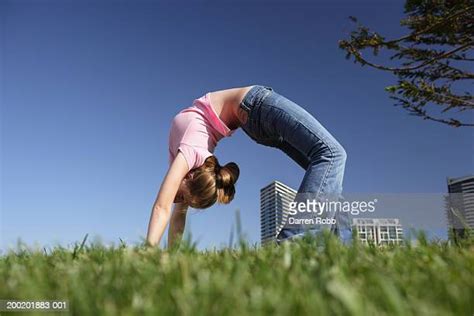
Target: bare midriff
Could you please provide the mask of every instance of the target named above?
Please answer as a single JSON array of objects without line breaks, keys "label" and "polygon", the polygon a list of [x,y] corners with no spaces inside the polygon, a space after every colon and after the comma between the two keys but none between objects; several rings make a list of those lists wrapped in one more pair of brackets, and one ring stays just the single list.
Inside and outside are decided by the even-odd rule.
[{"label": "bare midriff", "polygon": [[235,129],[239,127],[247,122],[248,116],[247,112],[240,107],[240,104],[244,98],[246,94],[253,86],[240,87],[222,90],[214,91],[210,93],[211,104],[216,112],[219,116],[222,121],[227,124],[230,129]]},{"label": "bare midriff", "polygon": [[242,89],[241,93],[238,99],[238,101],[236,105],[236,109],[235,113],[237,113],[237,116],[240,123],[240,125],[244,125],[247,122],[248,118],[248,114],[245,110],[240,107],[240,105],[246,94],[253,86],[249,86],[242,88]]}]

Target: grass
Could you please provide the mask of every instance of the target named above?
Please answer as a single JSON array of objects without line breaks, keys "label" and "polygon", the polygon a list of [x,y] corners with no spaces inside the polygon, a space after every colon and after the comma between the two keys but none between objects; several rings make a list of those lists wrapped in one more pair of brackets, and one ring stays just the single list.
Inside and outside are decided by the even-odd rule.
[{"label": "grass", "polygon": [[99,243],[86,244],[85,240],[71,249],[59,247],[45,251],[30,249],[11,251],[0,257],[0,299],[47,300],[69,300],[69,314],[83,315],[281,315],[472,315],[474,311],[474,244],[451,246],[444,242],[430,242],[420,237],[416,247],[410,245],[379,248],[355,243],[346,247],[330,235],[323,235],[317,238],[308,237],[296,242],[258,247],[241,242],[239,247],[209,251],[198,251],[192,243],[184,242],[179,249],[163,250],[142,246],[128,246],[123,243],[116,246],[105,246]]}]

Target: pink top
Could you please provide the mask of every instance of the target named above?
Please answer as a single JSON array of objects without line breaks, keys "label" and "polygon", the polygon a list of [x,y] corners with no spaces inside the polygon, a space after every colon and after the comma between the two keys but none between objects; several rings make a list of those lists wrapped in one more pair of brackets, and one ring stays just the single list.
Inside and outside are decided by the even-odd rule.
[{"label": "pink top", "polygon": [[209,92],[199,98],[194,100],[192,106],[186,108],[182,110],[173,118],[169,135],[169,164],[171,164],[179,151],[182,152],[187,162],[189,170],[199,167],[203,164],[206,158],[212,155],[216,146],[218,141],[222,138],[231,136],[235,131],[229,129],[226,125],[219,117],[210,103]]}]

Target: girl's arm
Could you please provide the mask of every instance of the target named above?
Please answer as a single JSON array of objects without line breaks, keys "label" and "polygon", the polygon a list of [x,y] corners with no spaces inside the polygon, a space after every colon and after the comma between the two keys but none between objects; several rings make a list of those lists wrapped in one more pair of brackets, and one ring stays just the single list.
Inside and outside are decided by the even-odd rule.
[{"label": "girl's arm", "polygon": [[184,203],[176,203],[173,212],[171,216],[170,224],[168,232],[168,247],[172,247],[175,243],[179,243],[181,241],[182,237],[185,227],[187,211],[188,206]]},{"label": "girl's arm", "polygon": [[148,244],[152,246],[159,244],[171,214],[171,208],[177,192],[182,181],[188,171],[187,163],[182,153],[178,152],[167,173],[162,183],[153,206],[148,228],[147,239]]}]

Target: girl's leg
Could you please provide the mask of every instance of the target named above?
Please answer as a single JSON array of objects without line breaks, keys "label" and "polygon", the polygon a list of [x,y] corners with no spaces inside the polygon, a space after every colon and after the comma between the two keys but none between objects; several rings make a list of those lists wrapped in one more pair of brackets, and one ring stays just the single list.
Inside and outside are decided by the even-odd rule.
[{"label": "girl's leg", "polygon": [[[314,199],[322,200],[328,196],[337,198],[341,195],[346,156],[345,150],[327,130],[309,113],[297,104],[274,91],[271,87],[254,86],[244,99],[241,106],[250,112],[249,121],[242,127],[245,133],[259,144],[279,148],[284,152],[306,171],[303,179],[298,189],[298,196],[300,197],[306,194]],[[350,227],[348,220],[347,213],[343,214],[336,212],[336,225],[332,225],[331,230],[344,239],[350,234]],[[283,240],[301,235],[304,231],[304,225],[289,225],[285,224],[278,233],[277,240]],[[321,225],[312,228],[315,232],[321,229]],[[321,217],[328,216],[323,213]]]},{"label": "girl's leg", "polygon": [[[314,200],[323,202],[327,199],[331,201],[337,200],[341,197],[343,177],[345,167],[346,153],[344,149],[334,138],[329,141],[320,142],[315,145],[318,148],[315,155],[309,157],[309,162],[307,165],[305,174],[298,190],[297,202],[301,202],[305,203],[306,199]],[[281,241],[290,238],[294,238],[303,234],[306,228],[315,233],[326,227],[345,241],[351,237],[350,226],[347,214],[325,212],[316,217],[327,219],[333,218],[337,221],[335,225],[322,225],[310,227],[306,225],[284,225],[282,229],[277,236],[277,240]],[[285,142],[281,148],[286,153],[291,157],[299,157],[299,151],[296,155],[296,150]]]},{"label": "girl's leg", "polygon": [[[258,120],[260,124],[257,135],[262,144],[267,144],[282,150],[306,171],[298,190],[298,198],[313,199],[317,201],[323,201],[327,198],[334,201],[341,197],[344,171],[347,154],[340,143],[309,113],[297,104],[274,91],[269,94],[264,98],[258,109]],[[305,225],[285,224],[276,239],[281,240],[298,236],[304,233],[306,227],[316,232],[325,227],[329,228],[339,236],[342,231],[339,222],[345,226],[344,232],[347,236],[348,220],[344,214],[326,212],[317,216],[323,218],[336,218],[336,225],[313,225],[309,227]]]},{"label": "girl's leg", "polygon": [[298,189],[299,193],[314,193],[318,195],[328,194],[335,195],[341,195],[346,153],[341,145],[318,120],[299,105],[274,91],[267,95],[257,109],[259,129],[256,134],[263,144],[268,143],[282,150],[307,171]]}]

